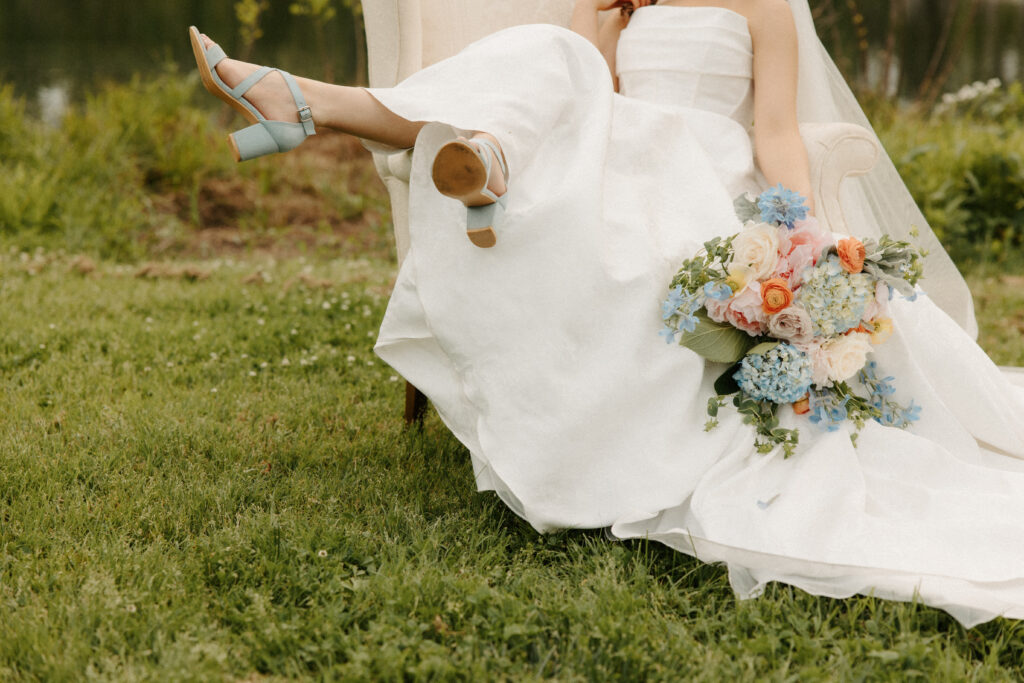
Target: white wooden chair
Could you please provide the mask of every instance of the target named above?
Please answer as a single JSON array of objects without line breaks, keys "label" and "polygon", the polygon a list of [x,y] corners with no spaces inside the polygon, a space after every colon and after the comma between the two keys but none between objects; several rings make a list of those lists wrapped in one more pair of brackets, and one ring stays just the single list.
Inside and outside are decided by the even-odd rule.
[{"label": "white wooden chair", "polygon": [[[545,23],[567,26],[575,0],[362,0],[367,39],[369,78],[372,87],[391,87],[422,68],[453,55],[472,42],[501,29],[520,24]],[[801,131],[808,153],[817,216],[834,232],[849,234],[840,203],[839,185],[845,177],[866,174],[877,161],[879,150],[872,134],[858,126],[845,123],[802,124]],[[399,265],[404,259],[409,247],[408,208],[411,149],[390,154],[374,153],[375,165],[389,192]],[[409,423],[420,418],[426,405],[424,397],[411,385],[407,384],[405,417]]]}]

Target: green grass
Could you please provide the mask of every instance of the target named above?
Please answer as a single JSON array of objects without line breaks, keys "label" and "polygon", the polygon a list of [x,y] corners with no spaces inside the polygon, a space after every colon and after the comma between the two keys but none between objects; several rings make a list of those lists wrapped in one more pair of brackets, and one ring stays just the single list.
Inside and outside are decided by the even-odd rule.
[{"label": "green grass", "polygon": [[[468,455],[431,412],[422,430],[405,430],[400,416],[404,385],[371,351],[394,270],[388,260],[295,258],[272,261],[252,256],[146,268],[83,260],[55,252],[17,253],[0,253],[0,364],[3,410],[0,414],[0,680],[128,680],[451,679],[668,680],[937,679],[1010,680],[1024,676],[1024,635],[1016,622],[998,620],[967,632],[939,610],[866,598],[836,601],[773,584],[761,599],[737,602],[724,572],[652,543],[611,541],[600,530],[538,535],[490,494],[476,494]],[[999,363],[1024,363],[1024,296],[1016,278],[975,278],[985,345]]]}]

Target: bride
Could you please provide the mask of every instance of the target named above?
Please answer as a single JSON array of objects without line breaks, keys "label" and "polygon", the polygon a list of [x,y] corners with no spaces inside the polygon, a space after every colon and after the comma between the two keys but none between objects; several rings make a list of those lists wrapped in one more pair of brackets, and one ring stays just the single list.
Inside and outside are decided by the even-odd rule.
[{"label": "bride", "polygon": [[779,183],[810,197],[808,163],[797,125],[805,121],[866,120],[815,35],[807,0],[577,0],[570,30],[544,25],[519,26],[496,33],[389,89],[361,89],[326,84],[228,59],[211,40],[190,29],[204,85],[237,108],[254,125],[231,136],[235,156],[242,159],[294,148],[318,126],[341,129],[387,149],[415,147],[410,190],[410,247],[380,331],[376,352],[431,398],[442,419],[469,450],[479,489],[492,491],[536,529],[607,527],[619,538],[652,538],[703,560],[727,563],[732,586],[741,597],[757,596],[769,581],[782,581],[819,595],[845,597],[857,593],[933,604],[969,626],[1001,615],[1024,619],[1024,384],[1021,373],[997,368],[974,342],[974,321],[967,287],[931,233],[888,159],[862,183],[847,182],[845,207],[859,236],[906,236],[916,227],[930,253],[919,298],[890,302],[897,331],[872,357],[896,382],[898,398],[921,405],[921,418],[905,431],[869,422],[853,445],[848,429],[821,431],[787,409],[782,421],[803,433],[794,457],[756,452],[752,430],[733,410],[720,413],[720,428],[706,433],[704,409],[722,367],[659,338],[659,304],[677,267],[707,240],[740,231],[731,198]]}]

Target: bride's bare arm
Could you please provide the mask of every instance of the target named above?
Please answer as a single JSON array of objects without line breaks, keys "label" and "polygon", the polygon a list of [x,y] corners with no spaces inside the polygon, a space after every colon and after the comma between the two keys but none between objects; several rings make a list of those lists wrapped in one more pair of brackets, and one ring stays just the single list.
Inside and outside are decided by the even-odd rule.
[{"label": "bride's bare arm", "polygon": [[619,35],[628,22],[628,18],[616,12],[602,21],[598,14],[610,10],[617,10],[623,7],[630,7],[634,9],[651,4],[651,0],[577,0],[574,7],[570,27],[575,32],[587,39],[598,48],[608,64],[617,90],[618,86],[616,75],[615,58]]},{"label": "bride's bare arm", "polygon": [[750,25],[754,51],[754,125],[756,156],[761,171],[773,186],[778,183],[807,197],[812,214],[814,210],[807,153],[800,134],[797,116],[798,51],[795,24],[787,2],[783,0],[768,0],[756,3],[756,8],[752,13]]}]

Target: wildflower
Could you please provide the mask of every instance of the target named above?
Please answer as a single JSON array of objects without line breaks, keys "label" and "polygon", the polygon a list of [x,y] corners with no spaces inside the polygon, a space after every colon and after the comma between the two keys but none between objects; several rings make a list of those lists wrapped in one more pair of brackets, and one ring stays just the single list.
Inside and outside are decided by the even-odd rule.
[{"label": "wildflower", "polygon": [[806,218],[808,211],[805,198],[797,193],[787,189],[780,183],[775,187],[765,191],[758,198],[757,205],[761,212],[761,219],[766,223],[773,223],[787,226],[792,229],[796,221]]},{"label": "wildflower", "polygon": [[733,291],[729,285],[723,282],[709,282],[704,285],[703,292],[706,297],[712,299],[719,301],[725,301],[733,295]]},{"label": "wildflower", "polygon": [[328,553],[326,549],[322,549],[317,552],[318,557],[322,558],[326,558],[328,555]]},{"label": "wildflower", "polygon": [[133,614],[137,612],[137,607],[133,604],[129,604],[125,606],[126,613],[127,612]]}]

